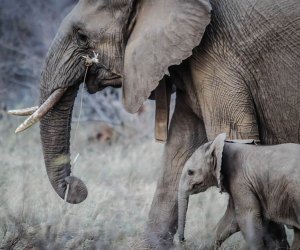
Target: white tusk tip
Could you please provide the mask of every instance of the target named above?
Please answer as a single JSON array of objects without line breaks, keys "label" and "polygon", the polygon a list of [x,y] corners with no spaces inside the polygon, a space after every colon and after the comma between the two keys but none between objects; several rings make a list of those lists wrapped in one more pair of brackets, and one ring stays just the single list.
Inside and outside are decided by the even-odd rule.
[{"label": "white tusk tip", "polygon": [[23,125],[21,125],[15,130],[15,134],[17,134],[25,130],[23,129],[25,128],[20,127]]},{"label": "white tusk tip", "polygon": [[19,133],[31,127],[40,120],[34,119],[31,118],[33,117],[28,117],[30,118],[26,118],[28,119],[20,125],[19,126],[15,131],[15,134]]},{"label": "white tusk tip", "polygon": [[22,116],[28,116],[32,114],[37,110],[38,110],[39,107],[37,106],[35,106],[33,107],[21,109],[11,110],[7,111],[7,114],[11,115]]}]

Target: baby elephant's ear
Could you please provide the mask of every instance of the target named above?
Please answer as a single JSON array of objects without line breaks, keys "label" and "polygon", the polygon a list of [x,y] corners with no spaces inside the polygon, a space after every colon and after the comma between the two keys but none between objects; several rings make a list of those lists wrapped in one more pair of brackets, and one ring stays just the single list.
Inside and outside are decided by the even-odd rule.
[{"label": "baby elephant's ear", "polygon": [[221,190],[221,174],[222,156],[224,146],[224,142],[226,138],[226,133],[222,133],[217,136],[211,145],[207,152],[208,152],[209,156],[213,158],[214,165],[214,169],[212,170],[218,182],[218,186]]}]

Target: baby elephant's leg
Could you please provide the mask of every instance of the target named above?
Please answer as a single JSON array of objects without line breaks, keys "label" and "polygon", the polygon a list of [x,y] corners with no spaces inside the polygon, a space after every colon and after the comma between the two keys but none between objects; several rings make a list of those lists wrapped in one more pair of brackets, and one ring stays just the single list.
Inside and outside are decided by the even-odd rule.
[{"label": "baby elephant's leg", "polygon": [[214,249],[218,249],[226,239],[230,237],[234,233],[239,231],[239,228],[236,220],[233,202],[231,197],[230,196],[226,212],[219,222],[217,226],[216,232],[214,240]]},{"label": "baby elephant's leg", "polygon": [[256,197],[251,191],[247,190],[239,190],[239,192],[233,193],[233,197],[234,201],[236,217],[238,224],[244,238],[245,238],[247,245],[250,250],[261,250],[265,249],[263,237],[264,231],[263,227],[262,216],[259,202]]},{"label": "baby elephant's leg", "polygon": [[292,245],[291,250],[300,250],[300,230],[296,228],[294,228],[294,237]]}]

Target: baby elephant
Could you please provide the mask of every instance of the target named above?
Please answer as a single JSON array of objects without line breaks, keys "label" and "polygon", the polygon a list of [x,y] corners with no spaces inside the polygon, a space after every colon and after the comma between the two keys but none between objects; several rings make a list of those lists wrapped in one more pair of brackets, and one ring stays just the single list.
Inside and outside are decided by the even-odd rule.
[{"label": "baby elephant", "polygon": [[[272,230],[266,226],[271,221],[284,224],[294,229],[294,240],[292,245],[292,249],[300,249],[300,145],[296,144],[284,144],[272,146],[260,146],[245,144],[225,142],[226,134],[219,134],[213,142],[209,142],[200,147],[192,156],[183,169],[178,191],[179,208],[178,231],[180,240],[184,240],[184,229],[189,195],[206,191],[209,187],[216,186],[222,191],[229,193],[229,203],[225,214],[219,223],[216,231],[215,244],[216,248],[227,238],[232,234],[240,230],[245,239],[249,249],[272,249],[266,235],[268,230]],[[284,242],[283,245],[287,246],[287,242]],[[275,248],[281,247],[280,243]]]}]

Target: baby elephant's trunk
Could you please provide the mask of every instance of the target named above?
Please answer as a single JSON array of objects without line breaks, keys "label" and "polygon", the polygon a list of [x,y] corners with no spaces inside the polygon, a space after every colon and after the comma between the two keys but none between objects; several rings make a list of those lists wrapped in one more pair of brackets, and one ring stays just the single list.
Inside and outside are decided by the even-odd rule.
[{"label": "baby elephant's trunk", "polygon": [[186,220],[186,215],[188,206],[189,196],[188,192],[187,192],[184,190],[179,190],[178,195],[178,227],[179,241],[182,242],[184,241],[184,232]]}]

